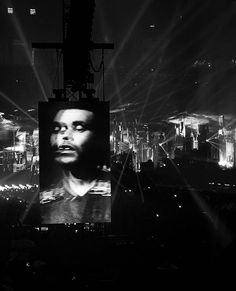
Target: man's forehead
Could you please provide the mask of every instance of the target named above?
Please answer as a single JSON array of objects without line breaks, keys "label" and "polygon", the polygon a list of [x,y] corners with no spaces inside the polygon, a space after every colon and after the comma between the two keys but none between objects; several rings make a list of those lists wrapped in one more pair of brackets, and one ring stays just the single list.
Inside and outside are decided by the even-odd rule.
[{"label": "man's forehead", "polygon": [[70,122],[79,121],[88,122],[92,121],[94,117],[94,113],[91,111],[84,109],[62,109],[58,111],[54,118],[54,121],[59,122]]}]

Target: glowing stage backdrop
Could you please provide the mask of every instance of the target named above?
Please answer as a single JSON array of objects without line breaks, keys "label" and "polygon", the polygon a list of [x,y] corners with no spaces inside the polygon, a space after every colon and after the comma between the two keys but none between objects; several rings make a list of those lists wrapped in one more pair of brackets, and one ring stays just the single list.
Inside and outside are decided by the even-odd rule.
[{"label": "glowing stage backdrop", "polygon": [[63,101],[39,102],[39,143],[40,165],[40,203],[41,223],[44,224],[100,222],[102,223],[111,221],[111,192],[110,169],[110,152],[109,129],[109,103],[100,101],[96,99],[89,100],[84,99],[78,102]]}]

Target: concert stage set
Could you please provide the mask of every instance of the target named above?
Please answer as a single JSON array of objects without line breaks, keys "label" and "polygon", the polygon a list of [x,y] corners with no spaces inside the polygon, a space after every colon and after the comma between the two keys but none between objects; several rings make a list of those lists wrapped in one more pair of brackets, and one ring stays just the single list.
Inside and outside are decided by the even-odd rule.
[{"label": "concert stage set", "polygon": [[[193,283],[198,288],[215,286],[222,279],[229,277],[236,259],[236,147],[235,99],[236,49],[234,26],[236,11],[234,1],[201,1],[201,5],[192,1],[175,1],[122,1],[66,0],[34,1],[22,0],[0,5],[0,25],[3,29],[0,53],[0,271],[0,290],[54,290],[66,285],[67,290],[95,288],[159,288],[163,283],[165,287],[191,289]],[[106,111],[95,110],[97,105],[104,103]],[[228,279],[223,282],[227,290]],[[191,279],[191,286],[186,278]]]}]

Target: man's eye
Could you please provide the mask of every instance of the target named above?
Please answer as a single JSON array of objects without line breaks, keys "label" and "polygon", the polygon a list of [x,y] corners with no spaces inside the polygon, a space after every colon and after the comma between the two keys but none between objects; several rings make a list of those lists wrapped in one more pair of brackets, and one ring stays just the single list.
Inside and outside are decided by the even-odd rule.
[{"label": "man's eye", "polygon": [[53,132],[59,132],[61,128],[58,126],[54,126],[53,128]]},{"label": "man's eye", "polygon": [[77,125],[73,128],[78,131],[82,131],[85,130],[84,126],[80,124]]},{"label": "man's eye", "polygon": [[55,125],[53,128],[53,132],[56,133],[62,132],[66,131],[66,127],[64,126]]}]

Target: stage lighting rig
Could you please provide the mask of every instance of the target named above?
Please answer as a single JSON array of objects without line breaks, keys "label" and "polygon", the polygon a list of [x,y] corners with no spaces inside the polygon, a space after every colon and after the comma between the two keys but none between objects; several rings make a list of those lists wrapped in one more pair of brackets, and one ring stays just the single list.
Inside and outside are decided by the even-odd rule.
[{"label": "stage lighting rig", "polygon": [[[55,89],[53,90],[56,100],[64,100],[75,101],[84,97],[91,98],[95,93],[95,89],[88,88],[88,84],[94,84],[94,72],[97,73],[102,71],[103,91],[103,100],[105,99],[104,92],[104,50],[110,49],[114,49],[114,43],[94,43],[91,39],[93,19],[95,7],[95,0],[84,0],[80,1],[74,0],[63,0],[63,43],[32,43],[32,48],[43,49],[54,49],[58,51],[61,50],[63,57],[63,89]],[[102,59],[98,71],[94,70],[90,55],[91,50],[102,50]]]}]

